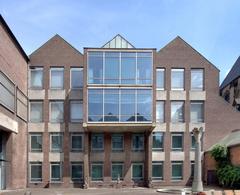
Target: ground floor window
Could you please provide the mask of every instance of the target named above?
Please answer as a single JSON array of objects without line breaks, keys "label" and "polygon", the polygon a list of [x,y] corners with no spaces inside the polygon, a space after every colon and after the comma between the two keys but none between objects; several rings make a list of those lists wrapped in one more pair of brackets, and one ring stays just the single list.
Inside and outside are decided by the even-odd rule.
[{"label": "ground floor window", "polygon": [[155,180],[163,180],[163,162],[154,161],[156,162],[152,162],[152,179]]},{"label": "ground floor window", "polygon": [[30,181],[33,182],[41,182],[42,180],[42,163],[40,162],[31,162],[30,165]]},{"label": "ground floor window", "polygon": [[144,170],[143,165],[143,163],[133,163],[132,166],[132,179],[135,180],[142,180],[143,178],[143,168]]},{"label": "ground floor window", "polygon": [[183,162],[181,161],[172,161],[172,175],[171,179],[174,180],[182,180],[183,178]]},{"label": "ground floor window", "polygon": [[80,162],[72,162],[71,165],[71,177],[72,181],[82,181],[83,179],[83,164]]},{"label": "ground floor window", "polygon": [[63,165],[59,162],[52,162],[51,165],[51,172],[50,170],[51,174],[51,181],[54,182],[60,182],[62,179],[62,166],[60,165]]},{"label": "ground floor window", "polygon": [[112,165],[112,170],[111,172],[112,180],[118,180],[118,178],[121,179],[123,178],[123,163],[121,162],[113,162]]},{"label": "ground floor window", "polygon": [[103,163],[99,162],[101,163],[92,163],[91,166],[91,177],[92,181],[99,181],[103,180]]}]

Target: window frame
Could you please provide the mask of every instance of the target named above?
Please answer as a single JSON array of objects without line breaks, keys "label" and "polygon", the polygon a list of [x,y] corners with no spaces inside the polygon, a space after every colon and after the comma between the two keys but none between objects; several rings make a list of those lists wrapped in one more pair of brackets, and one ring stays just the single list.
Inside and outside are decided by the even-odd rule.
[{"label": "window frame", "polygon": [[[145,147],[144,149],[145,145],[145,137],[143,133],[133,133],[132,136],[131,144],[132,142],[131,146],[132,145],[131,149],[132,147],[132,151],[136,152],[140,151],[140,152],[144,151]],[[138,148],[134,147],[134,142],[133,141],[135,136],[142,136],[143,138],[143,146],[140,148]]]},{"label": "window frame", "polygon": [[[62,183],[63,175],[63,169],[62,171],[63,167],[63,163],[61,162],[50,162],[50,183]],[[60,176],[59,181],[57,180],[52,180],[54,179],[58,179],[56,178],[52,178],[52,166],[54,165],[59,165],[60,167]]]},{"label": "window frame", "polygon": [[[44,134],[40,133],[35,132],[37,133],[33,132],[35,133],[31,132],[29,134],[29,139],[30,137],[29,141],[30,151],[33,152],[42,152],[43,148],[43,135]],[[32,137],[34,136],[41,136],[41,149],[33,149],[32,146]]]},{"label": "window frame", "polygon": [[[182,132],[177,133],[179,132],[174,132],[172,133],[171,134],[171,151],[174,151],[179,152],[183,151],[184,147],[184,136]],[[182,147],[180,148],[173,148],[173,136],[177,136],[180,137],[181,135],[182,143]]]},{"label": "window frame", "polygon": [[[172,68],[171,71],[171,91],[184,91],[185,89],[185,68]],[[183,86],[180,88],[173,87],[173,76],[172,78],[173,74],[172,75],[173,71],[179,72],[183,72]]]},{"label": "window frame", "polygon": [[[33,66],[30,66],[29,69],[29,77],[28,81],[29,89],[34,90],[40,90],[44,88],[44,67],[40,66],[35,66],[37,67]],[[32,79],[32,71],[42,71],[42,76],[41,87],[32,86],[32,81],[31,83]]]},{"label": "window frame", "polygon": [[[192,68],[190,74],[191,81],[190,82],[190,90],[193,91],[204,91],[205,89],[205,84],[204,86],[205,81],[204,83],[205,79],[204,68]],[[200,88],[193,88],[192,83],[192,71],[202,71],[202,87]]]},{"label": "window frame", "polygon": [[[63,151],[63,149],[64,145],[63,147],[64,142],[63,144],[64,139],[63,141],[64,136],[62,132],[51,132],[50,135],[50,151],[54,153],[62,153]],[[57,135],[60,136],[61,142],[61,148],[59,149],[53,149],[52,146],[53,142],[52,141],[52,137]]]},{"label": "window frame", "polygon": [[152,151],[164,151],[164,143],[165,142],[164,137],[164,132],[156,132],[152,132],[152,143],[153,143],[153,136],[154,138],[155,134],[159,134],[160,133],[162,138],[162,145],[163,147],[161,148],[155,148],[154,149],[153,144],[152,144]]},{"label": "window frame", "polygon": [[[30,100],[29,103],[29,114],[28,119],[30,123],[42,123],[44,120],[44,102],[41,100]],[[32,103],[37,104],[42,104],[42,108],[41,113],[42,111],[41,115],[41,119],[38,121],[39,120],[35,120],[37,121],[31,120],[31,110],[32,104],[31,106]]]},{"label": "window frame", "polygon": [[[92,162],[91,165],[91,180],[92,182],[96,182],[103,181],[104,175],[104,163],[102,162]],[[102,166],[102,178],[98,178],[93,180],[92,174],[93,172],[92,173],[93,166],[96,166],[94,165],[99,166],[99,165]]]},{"label": "window frame", "polygon": [[[156,68],[156,90],[159,91],[164,91],[166,87],[165,85],[166,81],[165,83],[166,74],[165,76],[166,72],[166,69],[164,68]],[[157,83],[158,79],[158,72],[163,72],[163,87],[158,87],[158,81]]]},{"label": "window frame", "polygon": [[[84,142],[83,138],[83,134],[81,133],[73,132],[69,135],[71,136],[70,149],[71,147],[71,152],[76,152],[83,151],[83,144],[84,146],[83,142]],[[72,138],[75,136],[81,137],[81,148],[75,149],[73,147],[73,142]]]},{"label": "window frame", "polygon": [[[69,101],[70,105],[69,104],[70,112],[70,122],[73,123],[79,123],[83,121],[83,101],[81,100],[71,100]],[[72,104],[80,104],[82,106],[81,113],[82,117],[78,119],[72,119]]]},{"label": "window frame", "polygon": [[[184,168],[184,162],[182,161],[171,161],[171,181],[175,182],[182,181],[184,176],[183,174]],[[181,177],[174,178],[173,175],[173,165],[181,165],[181,166],[182,172],[181,170],[182,174]]]},{"label": "window frame", "polygon": [[[204,123],[205,119],[205,102],[203,101],[190,101],[190,122],[193,123]],[[192,104],[199,104],[197,105],[201,104],[202,108],[202,117],[200,120],[198,117],[196,121],[192,120]]]},{"label": "window frame", "polygon": [[[163,100],[157,100],[156,103],[156,122],[159,123],[164,123],[165,121],[165,101]],[[157,118],[157,114],[158,108],[157,110],[158,106],[159,103],[161,103],[163,107],[162,106],[163,110],[163,118],[164,119],[160,120]]]},{"label": "window frame", "polygon": [[[29,182],[32,183],[42,183],[43,182],[43,169],[42,162],[29,162]],[[32,167],[33,166],[41,166],[41,171],[42,169],[41,175],[42,177],[40,178],[36,178],[40,180],[32,180],[32,169],[31,171]]]},{"label": "window frame", "polygon": [[[171,108],[170,106],[171,117],[171,123],[184,123],[185,121],[185,101],[183,100],[171,100],[170,103]],[[175,121],[172,115],[172,108],[173,104],[172,106],[173,103],[182,103],[182,108],[183,106],[182,111],[182,116],[183,116],[182,120],[179,120]]]},{"label": "window frame", "polygon": [[124,163],[122,162],[111,162],[111,180],[113,181],[117,181],[118,179],[119,178],[113,179],[113,174],[112,176],[113,172],[113,167],[114,165],[118,165],[122,166],[122,177],[120,177],[120,180],[123,180],[124,174]]},{"label": "window frame", "polygon": [[[49,78],[50,76],[49,81],[49,86],[50,90],[63,90],[64,88],[64,79],[65,81],[64,75],[64,71],[65,73],[64,67],[50,67],[50,71]],[[63,75],[63,79],[61,80],[63,80],[62,85],[61,87],[52,87],[52,71],[56,71],[54,70],[62,70]]]},{"label": "window frame", "polygon": [[153,171],[153,167],[154,165],[158,166],[156,165],[161,165],[162,167],[162,177],[153,177],[152,175],[152,180],[155,181],[163,181],[164,179],[164,162],[162,161],[153,161],[152,164],[152,169]]},{"label": "window frame", "polygon": [[[131,179],[134,181],[140,181],[144,179],[144,163],[140,162],[133,162],[131,165],[131,170],[132,168],[131,173]],[[142,167],[142,177],[140,177],[134,178],[133,175],[134,175],[133,172],[134,169],[133,168],[134,165],[141,165]]]},{"label": "window frame", "polygon": [[[65,112],[64,105],[64,101],[62,100],[53,100],[49,101],[49,122],[52,123],[64,123],[64,118],[65,114],[64,110]],[[56,120],[52,120],[52,104],[55,103],[62,103],[63,109],[62,119],[58,120],[54,119]]]},{"label": "window frame", "polygon": [[[115,133],[111,134],[111,146],[113,152],[123,151],[124,149],[124,135],[119,133]],[[115,136],[120,136],[122,139],[122,148],[114,148],[113,145],[113,139],[112,138]]]},{"label": "window frame", "polygon": [[[91,151],[104,151],[104,140],[105,142],[104,134],[102,133],[93,133],[91,136]],[[93,143],[92,138],[94,134],[94,136],[99,135],[100,137],[100,134],[103,138],[103,140],[102,147],[100,148],[95,148],[93,147]]]},{"label": "window frame", "polygon": [[[80,183],[83,182],[84,172],[83,166],[83,162],[70,162],[70,169],[71,181],[75,183],[78,182]],[[73,178],[73,174],[71,173],[73,173],[72,169],[73,165],[81,166],[82,170],[82,177],[80,178]]]},{"label": "window frame", "polygon": [[72,84],[72,77],[73,79],[72,73],[73,71],[77,71],[82,72],[82,77],[84,73],[83,72],[83,68],[81,67],[71,67],[70,70],[70,89],[76,90],[79,89],[83,89],[84,81],[83,76],[82,79],[82,83],[83,85],[79,87],[73,87]]}]

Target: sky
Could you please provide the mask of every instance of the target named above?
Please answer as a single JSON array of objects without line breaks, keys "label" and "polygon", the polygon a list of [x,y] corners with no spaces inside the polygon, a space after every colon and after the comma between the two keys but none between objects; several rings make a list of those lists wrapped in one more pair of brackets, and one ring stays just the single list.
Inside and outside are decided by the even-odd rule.
[{"label": "sky", "polygon": [[82,53],[83,47],[100,47],[115,36],[116,34],[120,34],[136,47],[144,47],[160,49],[177,36],[181,37],[221,70],[220,77],[220,81],[222,81],[240,54],[240,0],[117,0],[13,0],[0,0],[0,12],[27,54],[30,54],[49,39],[56,34],[60,35]]}]

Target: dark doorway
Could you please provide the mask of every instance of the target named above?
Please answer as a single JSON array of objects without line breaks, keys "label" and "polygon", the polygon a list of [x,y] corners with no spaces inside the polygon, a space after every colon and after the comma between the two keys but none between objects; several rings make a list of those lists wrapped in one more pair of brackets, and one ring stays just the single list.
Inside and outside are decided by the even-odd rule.
[{"label": "dark doorway", "polygon": [[217,173],[216,175],[216,170],[208,170],[207,175],[207,185],[217,185],[218,184]]}]

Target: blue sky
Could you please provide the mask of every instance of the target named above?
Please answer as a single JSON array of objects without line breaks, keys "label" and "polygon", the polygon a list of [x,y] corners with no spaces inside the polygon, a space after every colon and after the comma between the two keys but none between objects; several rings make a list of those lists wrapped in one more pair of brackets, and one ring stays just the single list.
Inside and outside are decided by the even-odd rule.
[{"label": "blue sky", "polygon": [[136,0],[50,0],[25,0],[21,1],[17,0],[0,0],[0,12],[5,19],[27,54],[31,53],[55,34],[59,34],[74,46],[81,51],[83,47],[100,47],[118,33],[122,35],[131,43],[136,47],[148,47],[160,49],[178,35],[180,36],[201,53],[221,70],[221,80],[222,80],[240,54],[240,1],[238,0]]}]

